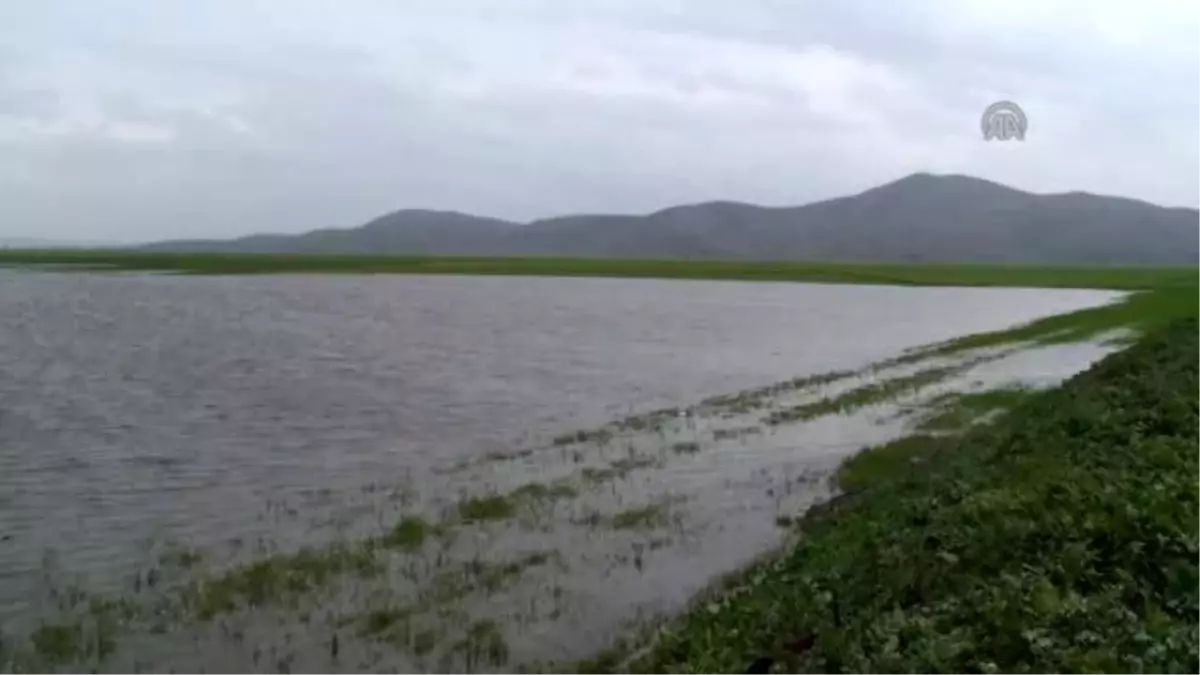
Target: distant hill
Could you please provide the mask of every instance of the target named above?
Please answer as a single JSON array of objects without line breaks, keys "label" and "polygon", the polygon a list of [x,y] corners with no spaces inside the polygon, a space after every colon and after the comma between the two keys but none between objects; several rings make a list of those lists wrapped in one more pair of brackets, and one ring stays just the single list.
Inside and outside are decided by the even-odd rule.
[{"label": "distant hill", "polygon": [[1200,213],[1195,209],[1162,207],[1135,200],[1084,193],[1033,194],[974,177],[920,173],[857,194],[795,207],[765,207],[733,202],[713,202],[668,208],[648,215],[575,215],[539,220],[524,224],[445,211],[401,210],[383,216],[357,228],[320,230],[298,235],[256,235],[230,240],[160,242],[142,247],[150,250],[303,253],[375,253],[437,255],[550,255],[595,257],[666,258],[687,257],[823,261],[1049,263],[1194,264],[1200,259]]}]

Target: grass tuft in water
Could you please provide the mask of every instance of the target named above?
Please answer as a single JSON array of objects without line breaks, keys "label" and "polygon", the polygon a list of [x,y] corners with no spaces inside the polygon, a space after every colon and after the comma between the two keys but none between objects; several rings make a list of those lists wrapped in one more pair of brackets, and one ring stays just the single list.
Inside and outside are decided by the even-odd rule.
[{"label": "grass tuft in water", "polygon": [[513,499],[541,502],[570,498],[578,496],[578,490],[568,482],[560,481],[548,485],[543,483],[529,483],[513,491],[512,495]]},{"label": "grass tuft in water", "polygon": [[473,497],[460,502],[458,509],[459,516],[466,522],[477,522],[501,520],[512,517],[516,511],[516,506],[511,498],[501,495],[490,495],[482,497]]},{"label": "grass tuft in water", "polygon": [[591,430],[582,430],[554,437],[552,440],[552,445],[557,446],[561,446],[592,441],[602,444],[608,442],[613,436],[613,432],[609,429],[603,428]]},{"label": "grass tuft in water", "polygon": [[453,646],[452,652],[459,654],[464,660],[468,671],[474,670],[477,665],[500,666],[507,664],[510,654],[510,648],[502,634],[498,623],[488,618],[477,622],[471,626],[465,637]]},{"label": "grass tuft in water", "polygon": [[439,641],[439,635],[437,631],[432,629],[426,629],[420,631],[413,635],[411,647],[412,653],[417,656],[420,657],[430,654],[437,646]]},{"label": "grass tuft in water", "polygon": [[627,509],[614,515],[611,520],[611,524],[614,529],[637,529],[658,527],[667,523],[665,504],[654,504],[645,506]]},{"label": "grass tuft in water", "polygon": [[31,641],[37,655],[50,664],[65,664],[80,659],[84,654],[84,640],[80,626],[73,625],[50,624],[41,626],[31,634]]},{"label": "grass tuft in water", "polygon": [[712,433],[712,438],[716,441],[740,438],[751,435],[762,433],[761,428],[754,426],[713,429]]},{"label": "grass tuft in water", "polygon": [[370,612],[362,617],[360,633],[365,636],[379,635],[389,631],[394,627],[409,620],[413,613],[412,609],[404,608],[382,608]]},{"label": "grass tuft in water", "polygon": [[411,551],[418,550],[434,532],[434,528],[422,518],[414,516],[409,516],[401,519],[383,539],[382,541],[385,546]]},{"label": "grass tuft in water", "polygon": [[701,448],[699,443],[694,441],[680,441],[682,442],[677,442],[672,445],[672,451],[678,454],[695,454],[699,452]]}]

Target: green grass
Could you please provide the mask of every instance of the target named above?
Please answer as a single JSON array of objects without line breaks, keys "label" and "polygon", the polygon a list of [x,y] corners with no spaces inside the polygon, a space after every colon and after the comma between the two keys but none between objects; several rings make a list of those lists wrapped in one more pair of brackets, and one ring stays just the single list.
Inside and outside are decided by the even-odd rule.
[{"label": "green grass", "polygon": [[637,260],[536,257],[514,258],[386,256],[368,255],[163,253],[112,250],[106,251],[48,250],[32,251],[0,251],[0,265],[74,265],[104,269],[149,271],[154,270],[198,274],[316,273],[374,273],[512,275],[721,279],[871,284],[1058,287],[1144,289],[1195,283],[1196,268],[942,264],[887,264],[729,261],[725,260]]},{"label": "green grass", "polygon": [[875,449],[848,462],[838,477],[857,493],[805,518],[805,536],[793,549],[742,575],[746,583],[680,618],[631,667],[636,672],[742,672],[758,658],[771,658],[783,672],[1198,671],[1198,655],[1198,462],[1197,358],[1199,325],[1193,317],[1156,330],[1129,349],[1108,358],[1054,390],[1032,394],[994,424],[976,427],[960,437],[925,438]]},{"label": "green grass", "polygon": [[886,480],[896,480],[924,470],[923,464],[939,452],[954,448],[958,440],[952,437],[917,434],[901,438],[881,446],[866,449],[847,460],[839,467],[836,476],[838,486],[848,493],[855,493]]}]

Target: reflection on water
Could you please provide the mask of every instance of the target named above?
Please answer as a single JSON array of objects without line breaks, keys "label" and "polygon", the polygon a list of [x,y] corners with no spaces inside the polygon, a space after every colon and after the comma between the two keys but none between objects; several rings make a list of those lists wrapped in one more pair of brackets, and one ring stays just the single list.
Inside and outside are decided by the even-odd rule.
[{"label": "reflection on water", "polygon": [[[86,573],[88,587],[116,596],[156,597],[155,620],[138,610],[144,636],[128,630],[103,668],[177,667],[213,670],[511,668],[514,663],[584,657],[644,618],[672,611],[719,573],[739,566],[781,540],[775,516],[794,514],[828,493],[827,474],[846,454],[904,431],[895,409],[948,387],[968,388],[1026,378],[1047,385],[1082,368],[1102,351],[1089,346],[1032,350],[982,362],[893,402],[785,424],[763,423],[770,410],[797,408],[863,384],[853,377],[705,407],[701,400],[804,375],[862,366],[915,345],[1009,325],[1113,298],[1104,292],[904,288],[627,280],[378,277],[199,278],[0,273],[0,589],[0,614],[10,632],[35,616],[40,574],[50,563],[64,574]],[[285,557],[249,577],[219,574],[232,561],[254,562],[270,551],[293,552],[310,545],[309,558]],[[675,406],[694,406],[626,425],[600,426],[635,413]],[[151,549],[159,556],[151,589],[143,566]],[[924,364],[886,372],[898,376],[928,367]]]}]

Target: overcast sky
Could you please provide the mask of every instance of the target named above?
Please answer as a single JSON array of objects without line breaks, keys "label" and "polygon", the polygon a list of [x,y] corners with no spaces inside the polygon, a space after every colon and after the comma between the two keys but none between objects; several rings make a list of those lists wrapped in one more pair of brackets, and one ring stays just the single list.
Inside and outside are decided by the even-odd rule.
[{"label": "overcast sky", "polygon": [[[858,191],[918,171],[972,174],[1038,192],[1078,190],[1125,195],[1170,205],[1197,206],[1200,195],[1200,1],[1003,0],[737,0],[463,0],[187,0],[40,0],[0,3],[0,236],[129,241],[352,226],[398,207],[450,209],[521,220],[572,212],[647,212],[678,203],[725,199],[771,204],[797,204]],[[999,98],[1018,102],[1030,118],[1026,142],[984,142],[979,126],[982,109]]]}]

